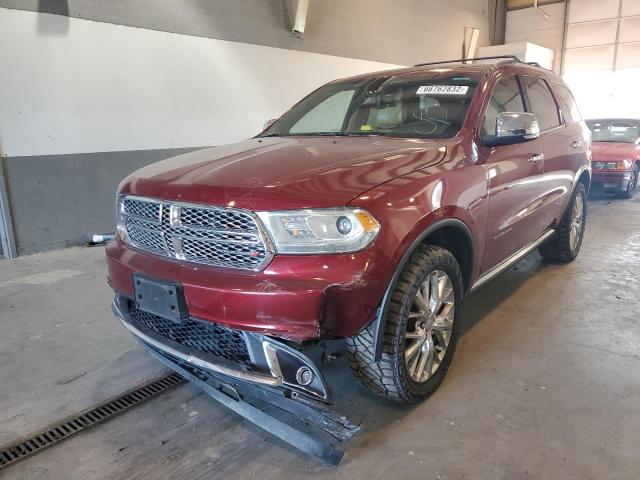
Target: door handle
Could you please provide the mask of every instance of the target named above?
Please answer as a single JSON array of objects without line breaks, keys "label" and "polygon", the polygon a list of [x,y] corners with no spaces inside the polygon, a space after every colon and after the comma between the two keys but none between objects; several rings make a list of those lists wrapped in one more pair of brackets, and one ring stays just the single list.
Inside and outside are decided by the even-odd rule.
[{"label": "door handle", "polygon": [[570,144],[571,148],[576,149],[580,147],[582,143],[583,142],[578,141],[574,141]]},{"label": "door handle", "polygon": [[538,153],[531,155],[531,156],[528,161],[534,163],[545,160],[544,159],[544,154],[540,153]]}]

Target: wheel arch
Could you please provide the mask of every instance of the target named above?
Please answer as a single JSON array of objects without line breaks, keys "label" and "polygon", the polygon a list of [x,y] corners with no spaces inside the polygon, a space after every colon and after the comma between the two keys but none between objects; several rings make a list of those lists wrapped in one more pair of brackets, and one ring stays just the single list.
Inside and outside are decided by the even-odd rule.
[{"label": "wheel arch", "polygon": [[429,226],[417,236],[403,254],[385,292],[380,306],[374,320],[374,358],[377,362],[381,357],[383,340],[386,323],[386,318],[393,288],[401,272],[418,246],[426,243],[443,247],[450,251],[459,264],[463,278],[465,293],[469,290],[473,279],[474,252],[474,245],[472,233],[468,226],[461,220],[454,218],[450,218],[437,221]]},{"label": "wheel arch", "polygon": [[574,188],[579,183],[583,183],[588,193],[590,188],[591,178],[591,174],[588,168],[587,167],[583,167],[577,174],[576,176],[577,180],[574,184]]}]

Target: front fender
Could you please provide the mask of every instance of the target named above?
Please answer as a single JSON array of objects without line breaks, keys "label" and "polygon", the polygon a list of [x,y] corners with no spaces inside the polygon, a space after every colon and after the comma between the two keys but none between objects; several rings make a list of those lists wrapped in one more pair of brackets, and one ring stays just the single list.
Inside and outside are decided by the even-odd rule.
[{"label": "front fender", "polygon": [[376,359],[380,358],[382,341],[390,295],[400,273],[414,250],[428,236],[440,228],[453,226],[465,233],[475,253],[471,252],[470,284],[477,275],[482,259],[484,248],[487,207],[487,183],[484,166],[465,164],[463,169],[442,164],[409,174],[382,185],[354,199],[350,204],[367,209],[381,222],[382,228],[376,244],[396,265],[375,317],[375,345]]},{"label": "front fender", "polygon": [[[459,219],[455,218],[445,218],[437,221],[431,224],[418,235],[413,240],[402,256],[387,288],[374,320],[374,360],[379,361],[381,356],[383,341],[383,337],[386,326],[386,320],[392,293],[399,276],[415,250],[429,235],[440,229],[447,227],[451,227],[458,228],[466,234],[470,245],[474,245],[471,231],[466,224]],[[471,258],[475,258],[473,250],[470,252]]]}]

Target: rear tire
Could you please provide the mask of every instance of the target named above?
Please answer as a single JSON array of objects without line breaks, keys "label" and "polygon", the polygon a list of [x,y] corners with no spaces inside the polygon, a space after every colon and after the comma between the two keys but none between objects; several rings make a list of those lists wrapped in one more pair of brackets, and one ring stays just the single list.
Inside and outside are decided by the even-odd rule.
[{"label": "rear tire", "polygon": [[402,403],[415,403],[425,398],[436,390],[444,377],[453,357],[459,334],[463,289],[462,275],[456,259],[448,250],[438,246],[420,245],[412,255],[402,271],[392,291],[383,340],[381,360],[374,361],[375,339],[375,329],[373,324],[355,336],[347,340],[349,362],[354,374],[367,389],[382,397]]},{"label": "rear tire", "polygon": [[632,168],[631,174],[628,185],[626,190],[619,195],[621,198],[630,199],[634,196],[636,190],[638,185],[638,181],[640,170],[638,164],[635,164],[633,170]]},{"label": "rear tire", "polygon": [[544,243],[539,247],[539,251],[543,258],[553,261],[560,262],[569,262],[574,260],[577,256],[580,250],[585,230],[587,209],[586,204],[586,186],[582,183],[578,183],[561,221],[557,227],[556,232]]}]

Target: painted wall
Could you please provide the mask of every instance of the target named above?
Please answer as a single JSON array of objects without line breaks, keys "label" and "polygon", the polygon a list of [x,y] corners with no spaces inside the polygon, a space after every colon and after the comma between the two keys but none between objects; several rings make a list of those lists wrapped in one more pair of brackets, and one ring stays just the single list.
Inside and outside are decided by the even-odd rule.
[{"label": "painted wall", "polygon": [[392,68],[396,65],[197,37],[15,10],[0,9],[0,60],[3,65],[12,65],[0,75],[0,142],[6,156],[50,155],[74,153],[175,148],[210,145],[238,141],[258,133],[265,120],[277,116],[313,89],[333,79],[367,71]]},{"label": "painted wall", "polygon": [[399,64],[413,64],[426,61],[460,57],[465,27],[481,28],[480,46],[484,46],[492,35],[496,0],[311,0],[305,33],[298,39],[290,32],[296,0],[129,0],[0,0],[0,6],[67,15],[72,17],[176,33],[311,52]]}]

